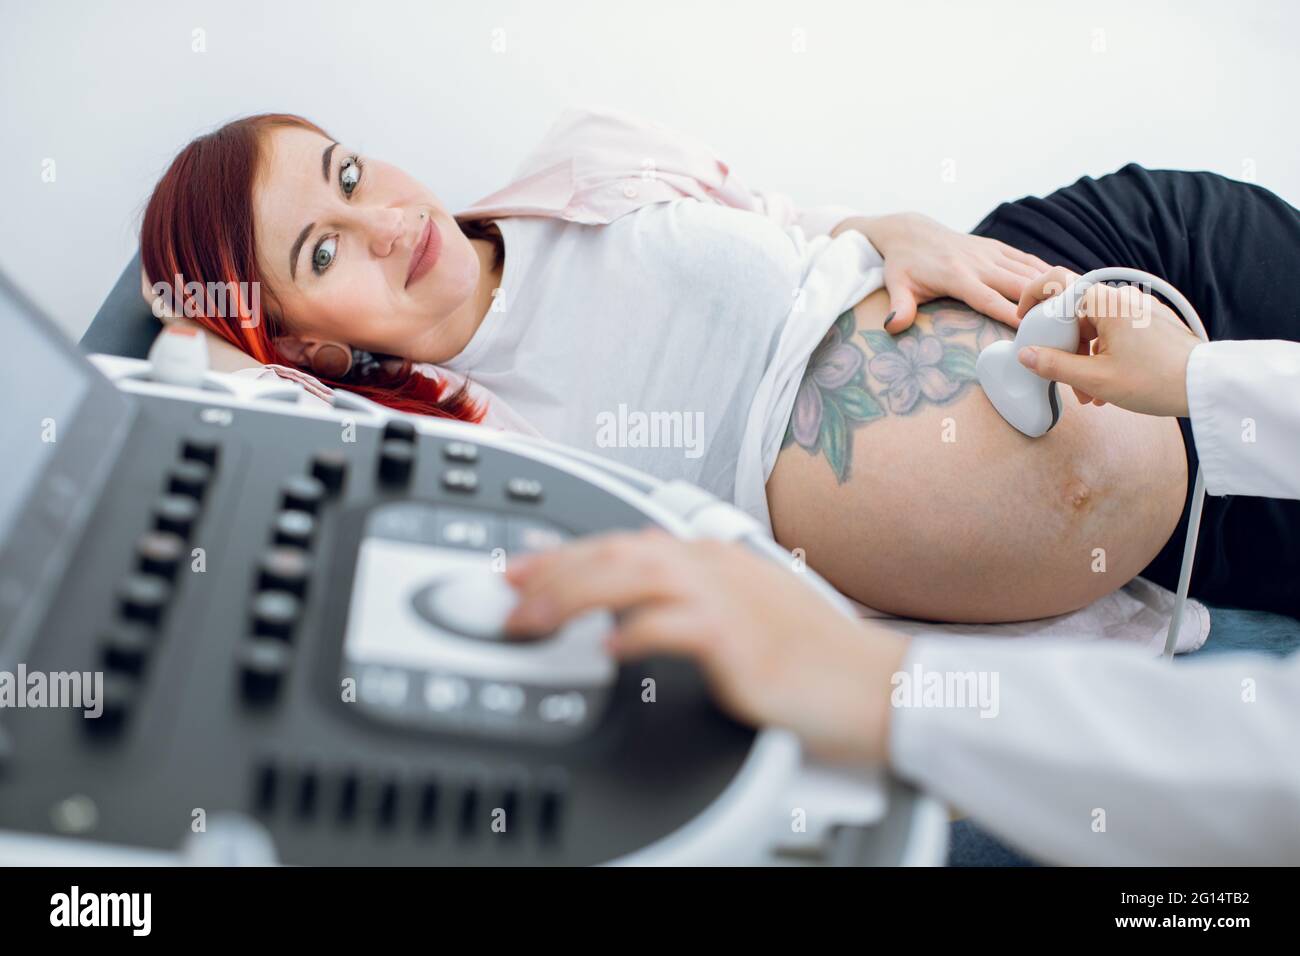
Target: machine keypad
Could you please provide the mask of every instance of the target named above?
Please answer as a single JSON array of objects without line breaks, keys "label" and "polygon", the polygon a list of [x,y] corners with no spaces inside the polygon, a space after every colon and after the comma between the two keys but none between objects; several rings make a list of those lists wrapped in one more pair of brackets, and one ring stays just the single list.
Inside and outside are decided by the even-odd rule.
[{"label": "machine keypad", "polygon": [[464,634],[443,619],[430,602],[439,584],[451,575],[500,571],[499,559],[564,543],[569,535],[549,522],[478,509],[404,500],[381,505],[369,513],[359,550],[344,644],[343,676],[357,679],[357,704],[371,716],[402,724],[511,739],[563,742],[585,734],[602,717],[616,670],[599,645],[613,622],[604,613],[580,617],[544,641],[518,642]]}]

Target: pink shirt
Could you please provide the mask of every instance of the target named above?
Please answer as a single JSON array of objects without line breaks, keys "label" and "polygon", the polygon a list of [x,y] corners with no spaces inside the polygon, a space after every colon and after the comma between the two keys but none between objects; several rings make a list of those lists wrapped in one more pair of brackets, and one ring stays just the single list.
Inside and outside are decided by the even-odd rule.
[{"label": "pink shirt", "polygon": [[785,194],[751,190],[710,147],[669,128],[618,111],[566,110],[520,166],[512,183],[463,210],[458,217],[474,219],[513,216],[547,216],[588,224],[604,224],[648,204],[690,197],[761,214],[783,227],[798,224],[809,238],[826,234],[858,211],[845,206],[829,205],[798,209]]}]

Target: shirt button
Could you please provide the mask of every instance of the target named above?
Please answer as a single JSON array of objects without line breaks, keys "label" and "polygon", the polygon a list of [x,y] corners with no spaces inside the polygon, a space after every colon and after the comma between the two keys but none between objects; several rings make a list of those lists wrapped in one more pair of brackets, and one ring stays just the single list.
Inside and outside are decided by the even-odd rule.
[{"label": "shirt button", "polygon": [[633,184],[628,184],[623,187],[623,194],[626,198],[631,199],[638,197],[638,190]]}]

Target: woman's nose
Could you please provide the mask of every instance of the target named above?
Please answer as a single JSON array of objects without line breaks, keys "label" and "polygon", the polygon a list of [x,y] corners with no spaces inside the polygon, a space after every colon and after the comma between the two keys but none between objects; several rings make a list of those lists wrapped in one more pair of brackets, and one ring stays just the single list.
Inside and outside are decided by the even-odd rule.
[{"label": "woman's nose", "polygon": [[376,256],[384,257],[391,253],[405,232],[405,218],[400,208],[386,208],[376,210],[367,218],[367,227],[371,249]]}]

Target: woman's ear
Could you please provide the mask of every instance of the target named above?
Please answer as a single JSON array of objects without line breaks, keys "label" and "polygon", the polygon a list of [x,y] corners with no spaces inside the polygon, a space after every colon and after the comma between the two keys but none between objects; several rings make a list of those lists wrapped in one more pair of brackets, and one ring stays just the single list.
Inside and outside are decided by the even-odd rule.
[{"label": "woman's ear", "polygon": [[287,336],[275,339],[274,344],[284,357],[298,367],[324,378],[343,379],[353,366],[353,352],[349,346],[338,342],[300,339],[295,336]]}]

